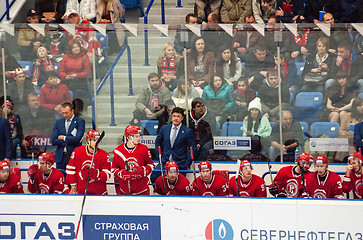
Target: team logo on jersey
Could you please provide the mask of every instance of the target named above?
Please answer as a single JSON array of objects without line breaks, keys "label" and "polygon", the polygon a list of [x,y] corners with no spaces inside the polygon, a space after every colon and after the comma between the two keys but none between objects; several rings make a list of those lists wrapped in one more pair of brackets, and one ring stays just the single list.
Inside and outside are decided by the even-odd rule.
[{"label": "team logo on jersey", "polygon": [[249,197],[250,196],[248,192],[246,191],[240,191],[240,196],[243,197]]},{"label": "team logo on jersey", "polygon": [[214,194],[212,192],[208,191],[207,191],[202,195],[205,196],[214,196]]},{"label": "team logo on jersey", "polygon": [[287,181],[286,188],[286,192],[289,197],[296,197],[298,194],[298,181],[297,183],[296,179],[290,179]]},{"label": "team logo on jersey", "polygon": [[321,189],[316,189],[318,190],[315,190],[313,197],[313,198],[317,198],[326,199],[327,197],[326,198],[326,194],[325,190]]},{"label": "team logo on jersey", "polygon": [[139,166],[139,164],[136,158],[132,157],[129,157],[127,160],[129,167],[129,169],[134,169],[134,168]]},{"label": "team logo on jersey", "polygon": [[354,190],[357,196],[359,196],[361,199],[363,195],[363,182],[362,182],[359,180],[358,179],[355,183],[355,188]]},{"label": "team logo on jersey", "polygon": [[49,186],[43,183],[40,183],[39,186],[39,193],[42,194],[49,194]]},{"label": "team logo on jersey", "polygon": [[222,219],[214,219],[213,221],[209,222],[205,230],[205,234],[206,240],[233,240],[234,236],[233,230],[231,225],[226,221]]}]

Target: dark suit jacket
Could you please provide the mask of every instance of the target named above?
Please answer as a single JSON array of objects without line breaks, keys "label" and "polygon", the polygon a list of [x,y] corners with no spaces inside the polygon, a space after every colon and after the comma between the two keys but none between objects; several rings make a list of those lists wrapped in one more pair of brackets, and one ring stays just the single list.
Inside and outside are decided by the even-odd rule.
[{"label": "dark suit jacket", "polygon": [[12,151],[12,140],[9,123],[5,118],[0,117],[0,160],[4,160],[4,158],[6,158],[11,159]]},{"label": "dark suit jacket", "polygon": [[[55,158],[55,162],[57,162],[58,163],[62,161],[63,157],[64,147],[66,147],[68,153],[72,153],[75,148],[79,146],[81,146],[81,140],[84,134],[85,128],[85,121],[81,118],[74,116],[71,123],[69,127],[68,133],[66,135],[65,122],[65,118],[57,120],[54,127],[52,136],[51,140],[53,146],[57,146],[57,148]],[[60,135],[65,135],[66,137],[65,141],[58,139],[59,134]],[[71,134],[74,129],[76,129],[77,130],[75,136]]]},{"label": "dark suit jacket", "polygon": [[171,147],[170,140],[170,136],[171,128],[173,124],[172,123],[163,126],[160,130],[158,134],[155,143],[156,150],[161,145],[162,153],[162,162],[164,163],[168,161],[171,154],[174,161],[178,164],[179,168],[183,168],[185,169],[190,166],[191,162],[192,162],[190,154],[188,154],[188,148],[191,147],[193,148],[193,153],[195,154],[197,150],[196,143],[193,132],[191,129],[182,124],[174,143],[173,147]]}]

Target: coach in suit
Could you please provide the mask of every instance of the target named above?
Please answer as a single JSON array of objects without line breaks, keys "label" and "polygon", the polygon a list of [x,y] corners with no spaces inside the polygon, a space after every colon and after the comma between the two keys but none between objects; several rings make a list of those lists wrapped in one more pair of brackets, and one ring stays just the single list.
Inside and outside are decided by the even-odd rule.
[{"label": "coach in suit", "polygon": [[12,140],[9,123],[7,119],[0,117],[0,161],[5,160],[9,162],[12,154]]},{"label": "coach in suit", "polygon": [[56,121],[53,131],[52,136],[52,145],[57,146],[57,148],[55,156],[55,160],[57,169],[65,169],[68,162],[73,151],[76,147],[81,146],[81,142],[85,129],[85,121],[82,119],[74,115],[74,111],[73,106],[70,102],[66,102],[61,105],[61,111],[64,118]]},{"label": "coach in suit", "polygon": [[[193,147],[193,153],[197,153],[197,147],[193,132],[191,129],[182,124],[184,111],[183,108],[175,107],[172,112],[172,123],[162,126],[159,132],[155,141],[155,145],[156,151],[160,145],[162,152],[162,162],[165,167],[166,162],[170,160],[174,160],[178,165],[179,169],[184,170],[188,169],[192,162],[190,154],[188,154],[189,147]],[[155,182],[156,178],[162,174],[158,171],[154,171],[150,177],[151,181]],[[159,165],[155,169],[160,169]]]}]

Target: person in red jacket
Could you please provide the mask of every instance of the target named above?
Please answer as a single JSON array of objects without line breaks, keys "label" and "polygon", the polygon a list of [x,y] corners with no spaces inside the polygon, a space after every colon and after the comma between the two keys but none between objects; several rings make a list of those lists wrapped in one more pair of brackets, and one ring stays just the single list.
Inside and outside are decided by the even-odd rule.
[{"label": "person in red jacket", "polygon": [[357,199],[362,199],[363,197],[363,191],[362,170],[362,166],[363,156],[358,152],[357,152],[350,154],[348,157],[348,164],[347,169],[345,175],[343,179],[343,191],[346,193],[350,193],[348,192],[353,191],[354,198]]},{"label": "person in red jacket", "polygon": [[81,45],[80,41],[77,39],[73,39],[68,42],[67,49],[67,54],[64,55],[59,68],[59,75],[61,79],[62,83],[66,84],[70,90],[74,93],[74,98],[80,98],[85,102],[85,97],[82,91],[75,91],[78,89],[82,89],[84,93],[84,91],[88,91],[88,87],[86,78],[90,75],[90,63],[89,59]]},{"label": "person in red jacket", "polygon": [[55,160],[54,153],[43,152],[38,158],[39,164],[34,164],[30,166],[27,172],[29,177],[28,185],[28,189],[30,193],[51,194],[62,194],[64,187],[64,177],[63,173],[59,170],[53,167]]},{"label": "person in red jacket", "polygon": [[164,174],[156,179],[154,192],[155,192],[161,195],[191,195],[192,190],[190,184],[189,180],[183,175],[178,172],[179,168],[175,161],[168,161],[165,166],[165,174]]},{"label": "person in red jacket", "polygon": [[72,100],[70,92],[68,88],[65,84],[62,84],[56,73],[57,72],[52,71],[46,73],[47,80],[46,81],[46,85],[41,88],[39,98],[40,104],[41,106],[57,113],[61,114],[61,104],[64,102],[71,102]]},{"label": "person in red jacket", "polygon": [[307,176],[312,173],[308,170],[313,162],[313,158],[310,154],[306,153],[299,154],[298,161],[296,166],[287,166],[280,169],[274,179],[273,183],[269,186],[269,190],[271,195],[279,197],[296,198],[301,196],[304,192],[303,185]]},{"label": "person in red jacket", "polygon": [[155,167],[149,150],[147,146],[139,143],[140,141],[140,128],[134,125],[128,125],[125,130],[125,143],[117,147],[113,152],[114,155],[112,165],[112,171],[114,175],[116,186],[115,184],[116,193],[119,195],[149,195],[150,193],[148,184],[149,182],[149,176]]},{"label": "person in red jacket", "polygon": [[318,155],[315,160],[315,164],[316,172],[312,173],[306,177],[305,187],[306,191],[302,195],[302,197],[309,198],[309,197],[314,198],[331,198],[340,199],[344,198],[342,185],[341,178],[337,174],[333,172],[328,170],[328,158],[324,155]]},{"label": "person in red jacket", "polygon": [[[252,173],[252,167],[251,163],[247,160],[242,160],[240,164],[239,173],[236,182],[236,176],[232,177],[229,182],[229,193],[231,196],[252,197],[267,197],[265,181],[260,177]],[[236,184],[236,183],[238,183],[238,189]]]},{"label": "person in red jacket", "polygon": [[[88,179],[89,181],[88,189],[87,193],[97,195],[108,195],[106,183],[111,175],[111,167],[110,158],[108,154],[103,150],[96,147],[96,143],[100,136],[99,132],[95,130],[89,130],[86,136],[87,145],[78,147],[74,150],[72,154],[69,162],[66,168],[67,177],[65,181],[71,185],[71,189],[70,194],[84,194],[87,184]],[[93,154],[94,154],[93,164],[92,162]]]},{"label": "person in red jacket", "polygon": [[20,177],[14,173],[10,173],[10,164],[5,160],[1,161],[0,162],[0,193],[24,193],[23,188]]},{"label": "person in red jacket", "polygon": [[193,187],[192,195],[195,196],[228,196],[228,187],[225,181],[222,176],[218,175],[212,173],[212,166],[210,162],[208,161],[203,161],[199,163],[199,168],[200,176],[195,180],[194,180],[192,185]]}]

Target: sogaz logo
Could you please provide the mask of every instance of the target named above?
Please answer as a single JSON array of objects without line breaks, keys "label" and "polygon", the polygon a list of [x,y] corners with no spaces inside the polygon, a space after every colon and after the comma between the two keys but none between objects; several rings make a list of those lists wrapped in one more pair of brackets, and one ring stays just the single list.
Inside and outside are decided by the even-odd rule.
[{"label": "sogaz logo", "polygon": [[233,232],[232,226],[226,221],[222,219],[215,219],[208,224],[205,230],[205,234],[206,240],[233,240],[234,235]]}]

